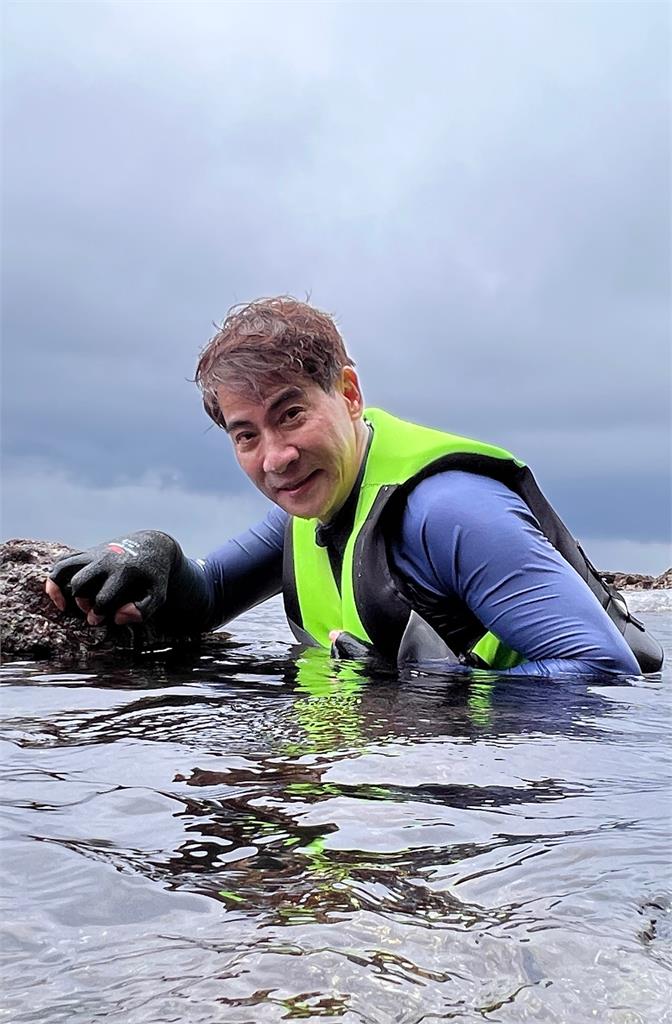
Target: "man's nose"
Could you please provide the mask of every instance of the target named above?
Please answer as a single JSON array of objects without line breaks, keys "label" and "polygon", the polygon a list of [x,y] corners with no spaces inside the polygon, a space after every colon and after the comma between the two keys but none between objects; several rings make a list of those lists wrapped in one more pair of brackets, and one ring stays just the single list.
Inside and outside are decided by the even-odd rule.
[{"label": "man's nose", "polygon": [[265,474],[282,474],[288,469],[291,464],[299,458],[299,452],[295,445],[289,444],[281,438],[274,438],[272,437],[266,440],[262,467]]}]

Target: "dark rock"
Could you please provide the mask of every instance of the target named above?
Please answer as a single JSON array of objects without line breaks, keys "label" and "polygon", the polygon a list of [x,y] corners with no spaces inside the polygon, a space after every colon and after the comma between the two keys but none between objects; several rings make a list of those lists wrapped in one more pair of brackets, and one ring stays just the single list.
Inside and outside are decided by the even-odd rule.
[{"label": "dark rock", "polygon": [[88,626],[82,613],[74,609],[71,613],[59,611],[45,594],[45,583],[48,572],[57,559],[72,552],[72,548],[57,542],[49,542],[26,539],[13,539],[0,544],[0,622],[2,626],[2,649],[5,656],[63,661],[82,661],[97,655],[125,654],[160,647],[185,645],[185,638],[166,636],[145,625],[129,627],[112,625]]},{"label": "dark rock", "polygon": [[640,591],[647,590],[672,589],[672,568],[669,568],[658,576],[643,574],[611,572],[601,572],[604,579],[618,590],[633,590]]}]

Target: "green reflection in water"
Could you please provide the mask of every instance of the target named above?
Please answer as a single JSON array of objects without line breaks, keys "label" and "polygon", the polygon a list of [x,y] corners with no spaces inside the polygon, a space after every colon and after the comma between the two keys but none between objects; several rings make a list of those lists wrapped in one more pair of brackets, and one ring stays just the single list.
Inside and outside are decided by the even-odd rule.
[{"label": "green reflection in water", "polygon": [[493,683],[482,682],[484,683],[472,683],[470,687],[467,705],[469,717],[473,725],[478,727],[487,728],[491,727],[493,719],[492,709]]},{"label": "green reflection in water", "polygon": [[335,662],[324,649],[307,648],[297,660],[296,692],[300,695],[293,706],[296,718],[306,737],[301,742],[288,744],[284,749],[285,753],[296,756],[346,746],[350,748],[363,746],[365,742],[362,726],[361,697],[363,687],[362,668],[357,662]]}]

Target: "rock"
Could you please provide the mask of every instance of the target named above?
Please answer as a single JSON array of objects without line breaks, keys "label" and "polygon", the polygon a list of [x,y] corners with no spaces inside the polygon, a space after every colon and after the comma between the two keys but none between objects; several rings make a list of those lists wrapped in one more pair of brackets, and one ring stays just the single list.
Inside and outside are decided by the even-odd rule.
[{"label": "rock", "polygon": [[13,539],[0,544],[0,614],[3,654],[18,658],[33,658],[60,661],[79,661],[88,659],[93,655],[109,655],[121,652],[128,653],[158,646],[184,645],[186,638],[168,637],[145,625],[132,627],[109,625],[90,627],[80,613],[60,612],[45,594],[45,581],[50,568],[57,559],[74,551],[62,543],[20,539]]},{"label": "rock", "polygon": [[653,587],[655,589],[672,589],[672,566],[658,576],[655,580]]},{"label": "rock", "polygon": [[[133,627],[108,625],[89,627],[82,615],[59,612],[43,591],[46,577],[55,560],[74,551],[62,543],[23,539],[13,539],[0,544],[0,622],[2,626],[3,654],[18,658],[32,658],[59,661],[85,661],[96,655],[126,654],[156,648],[194,646],[194,638],[168,636],[147,625]],[[672,567],[657,577],[630,573],[604,572],[603,577],[620,590],[672,589]],[[207,646],[218,647],[228,643],[228,634],[216,633],[207,638]]]},{"label": "rock", "polygon": [[603,578],[618,590],[633,590],[640,591],[647,590],[672,589],[672,566],[658,576],[632,573],[602,572]]}]

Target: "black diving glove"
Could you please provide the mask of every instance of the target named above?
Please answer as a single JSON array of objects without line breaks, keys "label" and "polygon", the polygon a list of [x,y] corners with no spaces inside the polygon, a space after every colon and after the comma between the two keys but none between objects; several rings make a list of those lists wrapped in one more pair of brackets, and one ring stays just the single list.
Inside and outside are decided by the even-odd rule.
[{"label": "black diving glove", "polygon": [[160,614],[160,618],[181,632],[199,632],[206,629],[208,602],[207,589],[200,569],[187,560],[177,542],[166,533],[144,529],[63,558],[55,563],[49,576],[65,595],[89,601],[95,614],[111,620],[118,609],[128,603],[134,603],[146,621]]}]

